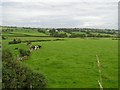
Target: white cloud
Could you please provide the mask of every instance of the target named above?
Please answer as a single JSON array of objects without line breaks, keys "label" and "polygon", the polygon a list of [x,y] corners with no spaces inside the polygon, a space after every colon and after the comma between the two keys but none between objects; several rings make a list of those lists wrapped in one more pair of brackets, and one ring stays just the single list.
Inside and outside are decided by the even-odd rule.
[{"label": "white cloud", "polygon": [[118,0],[3,0],[2,3],[3,10],[2,14],[3,18],[3,25],[13,25],[22,26],[41,27],[82,27],[101,28],[117,28],[118,16]]}]

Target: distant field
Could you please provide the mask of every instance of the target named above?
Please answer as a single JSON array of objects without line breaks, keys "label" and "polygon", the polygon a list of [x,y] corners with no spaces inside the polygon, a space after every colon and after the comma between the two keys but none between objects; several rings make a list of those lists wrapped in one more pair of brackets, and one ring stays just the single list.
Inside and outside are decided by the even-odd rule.
[{"label": "distant field", "polygon": [[23,32],[15,32],[11,33],[3,33],[4,36],[20,36],[24,37],[33,36],[47,36],[47,35],[43,33],[33,32],[29,33]]},{"label": "distant field", "polygon": [[[37,73],[41,73],[42,72],[45,76],[47,80],[47,87],[52,88],[78,88],[99,88],[98,79],[99,81],[99,74],[97,64],[96,55],[98,55],[100,59],[102,74],[102,84],[104,88],[113,88],[118,87],[118,46],[118,42],[117,40],[107,39],[106,38],[100,39],[94,39],[90,38],[86,39],[74,38],[73,39],[67,38],[63,38],[66,40],[62,41],[58,41],[40,42],[36,42],[31,44],[37,45],[41,45],[42,47],[41,49],[32,52],[30,58],[29,56],[29,60],[24,61],[21,63],[27,66],[33,70],[39,72]],[[15,37],[12,37],[5,40],[3,40],[3,48],[9,48],[14,54],[17,58],[18,52],[19,51],[14,50],[15,47],[27,49],[29,48],[26,44],[26,43],[17,44],[13,45],[8,45],[8,42],[14,38]],[[19,38],[22,40],[26,40],[35,39],[35,40],[40,39],[55,39],[53,38],[49,38],[27,37],[16,37]]]}]

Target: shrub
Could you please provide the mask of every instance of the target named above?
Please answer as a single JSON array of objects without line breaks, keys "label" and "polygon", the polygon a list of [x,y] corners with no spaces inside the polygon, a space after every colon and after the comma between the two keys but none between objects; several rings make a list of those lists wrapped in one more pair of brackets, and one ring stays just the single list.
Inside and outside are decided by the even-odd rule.
[{"label": "shrub", "polygon": [[17,43],[21,43],[21,39],[19,39],[18,38]]},{"label": "shrub", "polygon": [[17,44],[17,40],[15,39],[13,39],[13,44]]},{"label": "shrub", "polygon": [[3,36],[2,35],[2,39],[5,40],[7,38]]},{"label": "shrub", "polygon": [[3,51],[2,54],[2,59],[3,61],[7,60],[7,62],[13,60],[13,57],[11,52],[7,49],[8,50]]},{"label": "shrub", "polygon": [[65,33],[58,34],[60,33],[54,33],[53,36],[54,37],[64,38],[67,37],[67,34]]},{"label": "shrub", "polygon": [[29,41],[28,40],[27,45],[30,45],[31,43],[31,41]]},{"label": "shrub", "polygon": [[45,79],[43,75],[32,71],[26,67],[21,64],[21,63],[17,61],[12,58],[12,54],[7,50],[3,51],[3,53],[4,53],[2,57],[3,61],[2,63],[3,67],[2,70],[3,68],[2,73],[3,71],[2,76],[2,86],[3,90],[5,88],[44,88],[46,85]]},{"label": "shrub", "polygon": [[19,49],[20,56],[19,54],[20,57],[29,56],[30,55],[30,51],[29,50]]},{"label": "shrub", "polygon": [[21,43],[21,40],[20,39],[16,40],[18,39],[12,39],[14,40],[8,43],[11,44],[16,44]]},{"label": "shrub", "polygon": [[73,38],[81,37],[82,38],[86,36],[85,34],[77,34],[73,33],[68,37]]}]

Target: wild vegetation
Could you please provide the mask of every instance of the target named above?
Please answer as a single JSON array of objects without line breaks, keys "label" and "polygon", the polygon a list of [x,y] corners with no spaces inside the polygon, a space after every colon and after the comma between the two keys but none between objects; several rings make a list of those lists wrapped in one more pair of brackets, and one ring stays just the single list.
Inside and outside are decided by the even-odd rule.
[{"label": "wild vegetation", "polygon": [[[24,88],[29,87],[38,88],[42,87],[49,88],[99,88],[98,79],[99,81],[99,74],[96,55],[99,56],[101,68],[102,78],[102,86],[105,88],[117,88],[118,86],[118,52],[118,41],[119,39],[118,30],[105,29],[101,29],[79,28],[41,28],[19,27],[8,27],[4,26],[2,30],[3,32],[3,49],[7,49],[11,52],[6,52],[11,53],[9,57],[13,56],[14,60],[11,57],[12,61],[5,57],[9,54],[4,54],[3,63],[4,67],[3,80],[4,82],[3,87],[9,87],[17,88],[22,87]],[[8,86],[7,86],[6,82],[10,82]],[[33,50],[31,50],[32,45],[33,46],[34,46]],[[22,72],[17,73],[15,72],[20,71]],[[39,48],[38,50],[38,46],[42,46]],[[40,78],[40,81],[36,81],[39,80]],[[35,77],[35,79],[32,78]],[[23,58],[21,59],[18,58]],[[8,62],[11,61],[10,63]]]},{"label": "wild vegetation", "polygon": [[2,74],[2,88],[44,88],[46,84],[45,77],[41,74],[36,73],[32,71],[18,62],[19,61],[14,60],[14,59],[11,52],[9,50],[5,50],[3,51],[2,60],[2,70],[3,68],[2,72],[3,76]]}]

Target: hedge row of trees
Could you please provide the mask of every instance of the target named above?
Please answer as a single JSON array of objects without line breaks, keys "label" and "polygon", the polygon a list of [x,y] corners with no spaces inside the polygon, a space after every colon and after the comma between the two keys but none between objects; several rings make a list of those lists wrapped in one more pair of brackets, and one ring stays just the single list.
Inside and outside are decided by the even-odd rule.
[{"label": "hedge row of trees", "polygon": [[89,37],[113,37],[110,35],[98,34],[94,34],[86,32],[86,34],[72,33],[68,36],[66,33],[59,34],[58,32],[52,32],[50,35],[54,37],[58,37],[63,38],[67,37],[71,38],[75,38],[80,37],[80,38]]},{"label": "hedge row of trees", "polygon": [[60,31],[64,31],[68,33],[75,32],[86,32],[90,31],[89,32],[97,33],[101,33],[104,34],[102,33],[107,34],[117,34],[118,32],[118,30],[112,29],[101,29],[87,28],[57,28],[56,30]]},{"label": "hedge row of trees", "polygon": [[2,72],[3,70],[2,81],[2,87],[5,88],[44,88],[46,86],[46,82],[45,77],[41,74],[34,72],[21,64],[20,63],[20,62],[15,60],[13,57],[12,53],[8,50],[3,50],[2,59],[3,60],[2,64],[3,62],[2,66],[3,64],[2,70],[3,68]]},{"label": "hedge row of trees", "polygon": [[[115,34],[116,34],[116,38],[117,36],[116,32],[117,34],[117,32],[110,30],[106,30],[108,31],[103,30],[97,31],[98,30],[95,31],[91,29],[90,30],[88,29],[86,30],[77,28],[71,29],[63,28],[59,29],[61,28],[57,29],[53,29],[49,30],[50,35],[54,37],[62,37],[60,38],[68,37],[72,38],[81,37],[81,38],[88,37],[113,37],[111,36]],[[78,33],[73,33],[73,31],[76,32],[76,31],[79,32],[84,32],[84,34],[80,33],[82,34]],[[65,33],[69,33],[70,35],[69,36]],[[60,32],[65,32],[61,34]],[[96,34],[91,33],[93,32]],[[96,33],[99,32],[98,34]],[[111,33],[112,35],[110,35]]]},{"label": "hedge row of trees", "polygon": [[65,33],[60,33],[62,34],[56,33],[52,34],[53,37],[58,37],[63,38],[67,37],[67,34]]}]

